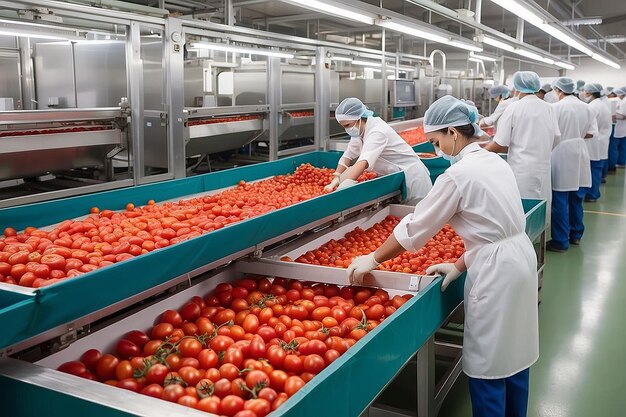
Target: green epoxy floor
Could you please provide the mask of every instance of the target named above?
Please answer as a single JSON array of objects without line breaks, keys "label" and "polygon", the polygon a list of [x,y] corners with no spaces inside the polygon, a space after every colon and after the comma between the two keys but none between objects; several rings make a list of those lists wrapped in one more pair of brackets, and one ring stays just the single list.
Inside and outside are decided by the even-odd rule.
[{"label": "green epoxy floor", "polygon": [[[540,359],[531,369],[528,417],[626,417],[626,198],[624,170],[618,170],[617,175],[611,175],[602,187],[602,198],[596,203],[585,203],[585,233],[580,247],[573,247],[565,254],[548,252],[540,308]],[[443,404],[439,417],[470,417],[471,410],[467,379],[464,374],[457,382]]]}]

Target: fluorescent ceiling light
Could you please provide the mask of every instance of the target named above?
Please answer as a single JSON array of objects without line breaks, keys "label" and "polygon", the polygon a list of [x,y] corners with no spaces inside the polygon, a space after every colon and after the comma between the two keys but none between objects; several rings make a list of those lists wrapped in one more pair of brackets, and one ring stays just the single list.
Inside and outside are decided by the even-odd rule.
[{"label": "fluorescent ceiling light", "polygon": [[483,61],[496,62],[497,60],[497,59],[492,57],[481,54],[480,55],[473,52],[470,52],[470,57],[476,58],[481,60]]},{"label": "fluorescent ceiling light", "polygon": [[398,70],[403,71],[417,71],[417,68],[408,66],[400,66],[402,65],[398,66]]},{"label": "fluorescent ceiling light", "polygon": [[565,26],[569,26],[592,25],[601,25],[603,21],[601,17],[598,17],[594,18],[581,18],[562,21],[560,22]]},{"label": "fluorescent ceiling light", "polygon": [[73,29],[58,27],[50,25],[46,25],[8,20],[0,19],[0,35],[6,35],[10,36],[34,38],[60,40],[85,40],[87,31],[81,31],[77,29]]},{"label": "fluorescent ceiling light", "polygon": [[382,63],[379,62],[367,61],[354,60],[353,59],[352,64],[360,66],[365,66],[378,68],[382,67]]},{"label": "fluorescent ceiling light", "polygon": [[352,58],[346,57],[336,56],[334,56],[330,58],[332,61],[339,61],[352,62],[353,60]]},{"label": "fluorescent ceiling light", "polygon": [[389,20],[384,20],[377,23],[377,25],[382,27],[400,32],[411,35],[416,37],[433,41],[441,43],[449,43],[449,38],[434,33],[423,29],[419,29],[415,27],[397,23]]},{"label": "fluorescent ceiling light", "polygon": [[483,63],[484,62],[480,59],[474,57],[470,57],[469,56],[468,61],[479,63]]},{"label": "fluorescent ceiling light", "polygon": [[556,60],[555,65],[569,70],[574,70],[575,68],[575,66],[565,62],[557,61]]},{"label": "fluorescent ceiling light", "polygon": [[591,49],[585,46],[581,43],[577,41],[570,36],[559,29],[544,22],[543,24],[536,26],[540,29],[563,42],[564,43],[576,49],[585,54],[590,55],[593,53]]},{"label": "fluorescent ceiling light", "polygon": [[496,4],[520,17],[526,21],[534,25],[539,25],[544,23],[544,19],[536,14],[530,9],[526,7],[514,0],[491,0]]},{"label": "fluorescent ceiling light", "polygon": [[606,42],[614,44],[617,43],[626,43],[626,36],[621,36],[617,35],[615,36],[608,36],[602,39],[587,39],[588,42],[598,43],[606,41]]},{"label": "fluorescent ceiling light", "polygon": [[265,49],[255,48],[251,48],[222,44],[202,42],[194,42],[190,44],[190,49],[205,49],[222,51],[234,53],[241,53],[246,54],[267,56],[285,58],[294,58],[293,54],[281,52]]},{"label": "fluorescent ceiling light", "polygon": [[374,18],[363,14],[329,4],[328,3],[316,0],[288,0],[289,3],[295,4],[327,14],[337,17],[344,18],[349,20],[358,21],[366,24],[373,25],[374,23]]},{"label": "fluorescent ceiling light", "polygon": [[556,62],[555,61],[551,59],[542,57],[542,56],[536,53],[519,48],[518,48],[513,51],[513,52],[519,55],[538,61],[546,63],[552,65]]},{"label": "fluorescent ceiling light", "polygon": [[[495,3],[506,9],[550,35],[561,41],[567,45],[589,56],[614,68],[619,67],[618,64],[593,52],[590,48],[577,40],[569,33],[567,33],[559,28],[546,22],[544,18],[536,14],[530,9],[522,5],[516,0],[491,0]],[[596,58],[596,56],[601,58]]]},{"label": "fluorescent ceiling light", "polygon": [[615,62],[604,57],[599,54],[595,53],[593,53],[591,57],[596,60],[603,63],[616,69],[620,69],[621,67],[620,65]]},{"label": "fluorescent ceiling light", "polygon": [[459,41],[453,40],[448,43],[451,46],[457,47],[463,49],[475,52],[482,52],[484,48],[473,45]]},{"label": "fluorescent ceiling light", "polygon": [[483,41],[483,42],[487,44],[498,48],[501,49],[512,52],[514,51],[514,47],[509,44],[487,36],[484,36]]}]

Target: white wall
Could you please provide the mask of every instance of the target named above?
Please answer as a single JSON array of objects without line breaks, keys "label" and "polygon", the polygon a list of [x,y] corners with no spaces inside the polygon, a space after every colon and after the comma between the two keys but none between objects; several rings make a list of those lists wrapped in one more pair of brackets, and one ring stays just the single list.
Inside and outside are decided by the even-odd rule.
[{"label": "white wall", "polygon": [[582,59],[576,69],[571,71],[567,70],[567,76],[577,80],[581,79],[587,82],[596,82],[602,84],[603,87],[609,86],[616,87],[626,86],[626,63],[621,63],[622,68],[618,70],[601,63],[590,58],[586,59]]}]

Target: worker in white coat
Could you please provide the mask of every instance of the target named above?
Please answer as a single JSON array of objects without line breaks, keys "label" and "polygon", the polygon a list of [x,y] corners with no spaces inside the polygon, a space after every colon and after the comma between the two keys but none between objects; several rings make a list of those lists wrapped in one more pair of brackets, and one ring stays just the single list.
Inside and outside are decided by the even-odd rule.
[{"label": "worker in white coat", "polygon": [[609,164],[609,170],[617,168],[624,168],[626,165],[626,87],[622,87],[613,90],[617,98],[616,103],[617,103],[614,116],[615,126],[613,137],[615,138],[611,146],[615,149],[614,156],[614,165],[612,164],[613,160]]},{"label": "worker in white coat", "polygon": [[499,128],[492,142],[485,146],[487,150],[499,153],[508,153],[507,160],[515,175],[522,198],[547,200],[548,205],[547,209],[550,214],[551,190],[551,176],[550,159],[555,138],[560,135],[556,116],[551,104],[539,99],[535,94],[541,87],[538,74],[528,71],[514,73],[513,80],[516,89],[520,92],[520,99],[509,107],[499,122]]},{"label": "worker in white coat", "polygon": [[574,96],[577,83],[571,78],[563,77],[554,81],[553,88],[559,96],[560,100],[552,105],[557,115],[561,137],[557,139],[551,156],[552,176],[551,240],[547,243],[546,249],[555,252],[564,252],[568,250],[570,244],[579,245],[584,232],[583,215],[583,200],[579,192],[580,187],[591,187],[592,183],[591,176],[590,159],[585,140],[592,139],[599,135],[596,119],[588,105]]},{"label": "worker in white coat", "polygon": [[591,168],[592,186],[589,188],[582,188],[581,192],[585,202],[595,202],[601,197],[600,188],[605,162],[608,157],[609,140],[611,135],[612,127],[612,120],[611,113],[608,106],[602,100],[602,93],[603,89],[601,85],[596,83],[585,84],[579,97],[584,101],[588,103],[590,108],[596,119],[599,134],[597,138],[593,138],[585,141],[586,142],[591,162]]},{"label": "worker in white coat", "polygon": [[549,103],[555,103],[559,101],[558,97],[556,93],[552,88],[551,84],[547,83],[549,84],[544,84],[541,89],[545,89],[546,93],[543,98],[543,100]]},{"label": "worker in white coat", "polygon": [[547,101],[545,98],[548,93],[552,91],[553,91],[551,85],[549,84],[543,84],[540,89],[536,94],[541,100]]},{"label": "worker in white coat", "polygon": [[494,126],[497,132],[497,125],[498,121],[508,106],[519,99],[516,97],[510,97],[510,89],[506,85],[492,86],[489,92],[491,97],[495,99],[498,104],[495,109],[493,113],[489,116],[481,120],[480,125],[482,127],[487,127]]},{"label": "worker in white coat", "polygon": [[[413,203],[426,196],[432,187],[429,171],[411,147],[384,121],[378,117],[374,117],[372,112],[358,98],[347,98],[341,102],[335,111],[336,120],[343,126],[350,137],[348,147],[340,159],[332,182],[325,187],[326,191],[345,188],[357,184],[356,180],[366,169],[384,175],[399,171],[404,172],[406,187],[406,197],[404,201],[408,204]],[[353,160],[357,161],[351,166]]]},{"label": "worker in white coat", "polygon": [[477,110],[450,96],[445,96],[438,100],[427,110],[424,120],[424,130],[430,142],[442,152],[452,158],[453,164],[436,180],[432,190],[415,208],[414,212],[403,219],[383,245],[372,253],[356,258],[347,270],[351,283],[360,286],[364,275],[376,268],[379,264],[405,251],[416,252],[448,222],[465,241],[466,253],[454,263],[433,265],[426,270],[428,274],[440,274],[445,276],[441,286],[442,292],[467,269],[464,291],[465,322],[462,360],[464,372],[468,375],[474,417],[526,417],[529,380],[529,367],[537,361],[539,353],[538,324],[537,262],[532,243],[525,233],[525,217],[515,177],[509,165],[497,155],[483,149],[475,142],[482,133],[477,123]]}]

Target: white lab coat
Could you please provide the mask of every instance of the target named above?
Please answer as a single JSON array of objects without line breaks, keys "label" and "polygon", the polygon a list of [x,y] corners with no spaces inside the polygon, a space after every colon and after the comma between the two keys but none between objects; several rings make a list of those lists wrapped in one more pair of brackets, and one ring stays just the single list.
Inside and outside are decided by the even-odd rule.
[{"label": "white lab coat", "polygon": [[506,109],[513,103],[519,100],[517,97],[512,97],[505,100],[499,102],[494,111],[491,115],[483,119],[481,123],[486,126],[494,126],[497,132],[498,121]]},{"label": "white lab coat", "polygon": [[499,123],[499,128],[493,140],[501,146],[509,147],[507,160],[514,173],[522,198],[543,199],[548,201],[548,212],[550,212],[551,196],[551,179],[550,158],[553,147],[554,141],[560,134],[556,117],[552,105],[540,99],[535,95],[527,95],[511,105],[502,117]]},{"label": "white lab coat", "polygon": [[556,141],[551,157],[552,171],[552,189],[559,192],[576,191],[582,187],[591,187],[592,183],[590,164],[590,159],[584,137],[589,133],[595,137],[587,140],[594,140],[598,133],[596,120],[589,106],[574,96],[569,95],[552,105],[557,115],[558,122],[561,135]]},{"label": "white lab coat", "polygon": [[[626,138],[626,119],[624,120],[616,120],[614,136],[616,139]],[[626,116],[626,96],[625,99],[618,99],[615,114],[618,115]]]},{"label": "white lab coat", "polygon": [[587,145],[590,158],[593,161],[598,161],[608,159],[608,154],[609,142],[612,129],[612,121],[610,109],[601,98],[592,100],[589,104],[589,106],[596,119],[599,135],[596,141],[596,138],[586,140]]},{"label": "white lab coat", "polygon": [[368,161],[368,169],[373,171],[380,175],[384,175],[400,171],[404,172],[407,191],[405,202],[414,204],[420,199],[426,196],[432,187],[429,171],[411,147],[384,121],[378,117],[368,117],[363,139],[356,137],[351,138],[348,147],[339,161],[348,166],[352,160],[358,158],[358,161]]},{"label": "white lab coat", "polygon": [[545,94],[544,98],[544,102],[545,101],[549,103],[555,103],[559,101],[559,100],[558,96],[554,90],[551,91]]},{"label": "white lab coat", "polygon": [[468,268],[464,294],[465,319],[463,349],[463,370],[469,377],[489,379],[504,378],[515,374],[531,366],[539,357],[538,328],[538,301],[537,262],[532,243],[525,233],[525,217],[515,177],[510,167],[497,155],[484,150],[474,143],[465,147],[460,154],[461,160],[446,170],[436,181],[432,190],[415,208],[414,213],[406,216],[394,230],[394,236],[407,251],[417,251],[448,222],[463,239],[466,247],[465,261]]}]

